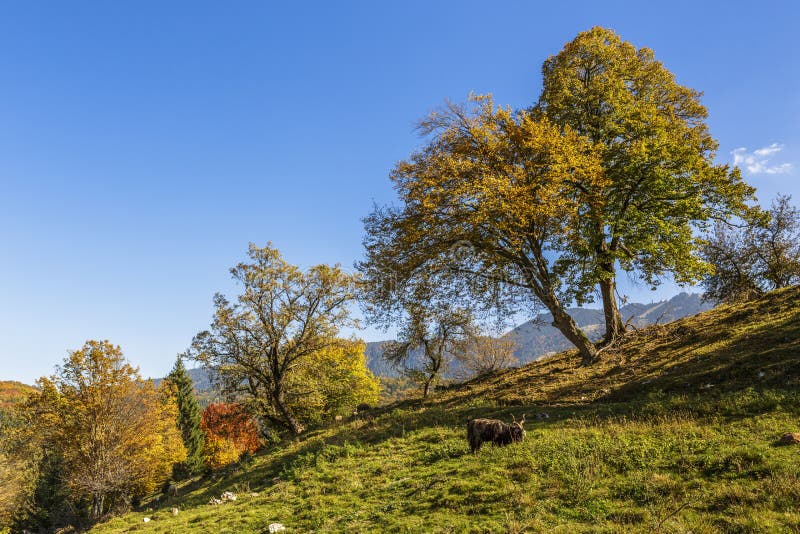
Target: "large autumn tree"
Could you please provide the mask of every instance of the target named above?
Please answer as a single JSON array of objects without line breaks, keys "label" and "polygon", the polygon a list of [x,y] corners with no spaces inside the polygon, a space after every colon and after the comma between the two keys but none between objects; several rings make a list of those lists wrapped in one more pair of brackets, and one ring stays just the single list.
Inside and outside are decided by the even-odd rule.
[{"label": "large autumn tree", "polygon": [[542,303],[552,314],[555,326],[579,349],[585,363],[595,359],[598,351],[564,308],[588,290],[582,251],[589,249],[583,230],[587,220],[602,212],[607,184],[594,144],[569,127],[561,127],[531,111],[516,112],[495,105],[490,97],[473,97],[467,106],[450,105],[421,121],[422,132],[429,137],[426,145],[396,166],[391,175],[401,205],[377,208],[365,220],[366,260],[357,265],[364,276],[365,299],[372,308],[389,313],[414,302],[423,304],[429,297],[417,298],[421,288],[435,288],[435,298],[452,303],[467,296],[467,303],[496,307],[502,313],[510,302]]},{"label": "large autumn tree", "polygon": [[648,47],[637,48],[608,29],[597,27],[580,34],[557,54],[546,60],[543,67],[543,88],[536,110],[568,132],[576,132],[597,146],[605,181],[597,181],[576,177],[576,184],[588,193],[608,199],[580,223],[580,230],[588,246],[572,251],[588,267],[580,273],[585,279],[583,286],[590,289],[599,284],[606,324],[606,341],[611,341],[624,330],[615,295],[617,266],[654,286],[667,274],[679,283],[695,282],[710,272],[710,266],[696,253],[700,243],[696,230],[711,221],[742,214],[754,190],[742,181],[738,169],[713,163],[717,143],[710,133],[706,121],[708,112],[701,102],[701,93],[680,84]]},{"label": "large autumn tree", "polygon": [[63,471],[60,480],[67,492],[73,509],[80,508],[82,502],[89,502],[87,514],[90,520],[96,520],[117,506],[152,491],[171,476],[173,465],[185,459],[185,450],[176,423],[176,408],[168,392],[158,390],[150,381],[142,380],[137,371],[124,358],[120,348],[106,341],[88,341],[81,349],[71,352],[53,376],[38,380],[39,391],[31,396],[21,411],[26,420],[29,442],[33,450],[45,450],[59,459]]},{"label": "large autumn tree", "polygon": [[331,355],[331,351],[343,345],[338,333],[342,327],[356,324],[350,317],[348,306],[355,297],[355,279],[338,266],[316,265],[305,271],[284,261],[277,249],[268,246],[261,248],[251,244],[249,249],[250,263],[241,263],[231,270],[232,276],[243,288],[233,303],[218,293],[214,300],[216,310],[210,329],[197,335],[193,344],[194,356],[206,365],[229,398],[242,403],[265,423],[299,434],[311,420],[304,414],[304,404],[310,392],[319,391],[319,385],[312,381],[326,381],[326,376],[308,372]]}]

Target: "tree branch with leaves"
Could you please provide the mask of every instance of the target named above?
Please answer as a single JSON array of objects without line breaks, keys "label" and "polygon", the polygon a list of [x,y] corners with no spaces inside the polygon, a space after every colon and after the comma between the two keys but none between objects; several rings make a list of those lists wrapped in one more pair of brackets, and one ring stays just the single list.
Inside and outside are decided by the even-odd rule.
[{"label": "tree branch with leaves", "polygon": [[493,308],[500,315],[518,310],[520,305],[545,306],[554,316],[554,324],[579,350],[585,363],[595,360],[596,349],[566,311],[564,306],[590,289],[583,284],[589,279],[579,275],[582,255],[574,252],[590,247],[581,230],[585,220],[601,210],[606,182],[594,144],[573,130],[563,129],[529,111],[516,112],[495,106],[490,96],[476,96],[465,106],[451,104],[421,121],[421,132],[429,138],[426,146],[398,164],[390,176],[402,203],[397,207],[377,207],[365,221],[366,260],[357,264],[368,290],[366,300],[374,308],[401,309],[420,285],[433,289],[439,299],[452,302],[463,297],[467,307]]},{"label": "tree branch with leaves", "polygon": [[591,302],[595,286],[599,285],[606,325],[605,342],[610,342],[625,331],[616,298],[617,266],[655,287],[667,274],[680,284],[696,282],[709,273],[711,268],[698,253],[701,242],[696,230],[705,230],[712,220],[746,215],[755,190],[742,180],[738,169],[713,163],[718,142],[710,135],[706,121],[708,114],[701,102],[701,93],[676,82],[674,74],[656,59],[652,49],[636,47],[608,29],[596,27],[580,34],[542,65],[543,89],[535,109],[566,131],[576,131],[597,146],[605,182],[580,182],[581,190],[606,198],[580,224],[587,247],[573,250],[588,266],[579,274],[587,278],[582,285],[590,291],[578,295],[578,301]]},{"label": "tree branch with leaves", "polygon": [[297,405],[303,401],[304,389],[295,378],[303,373],[319,354],[341,344],[338,334],[343,327],[357,325],[350,317],[348,306],[355,297],[355,279],[338,266],[316,265],[305,271],[284,261],[278,250],[268,245],[262,248],[251,244],[249,250],[250,263],[241,263],[231,269],[232,276],[243,288],[233,303],[218,293],[214,298],[215,312],[211,328],[197,335],[193,342],[193,355],[207,367],[230,399],[242,402],[267,425],[275,426],[300,434],[306,425],[297,414]]}]

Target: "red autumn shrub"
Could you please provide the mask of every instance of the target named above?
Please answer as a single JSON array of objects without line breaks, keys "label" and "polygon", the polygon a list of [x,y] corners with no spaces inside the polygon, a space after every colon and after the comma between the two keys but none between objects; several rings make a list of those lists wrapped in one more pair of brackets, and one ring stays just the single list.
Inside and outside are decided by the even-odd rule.
[{"label": "red autumn shrub", "polygon": [[213,467],[220,467],[237,460],[242,453],[254,453],[260,447],[260,441],[256,424],[254,420],[240,405],[233,403],[212,403],[202,412],[201,427],[206,436],[206,455],[209,465]]}]

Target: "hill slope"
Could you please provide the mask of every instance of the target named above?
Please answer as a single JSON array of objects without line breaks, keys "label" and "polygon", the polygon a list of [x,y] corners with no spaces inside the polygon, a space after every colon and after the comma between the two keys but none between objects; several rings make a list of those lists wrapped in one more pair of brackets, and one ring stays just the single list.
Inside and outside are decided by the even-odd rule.
[{"label": "hill slope", "polygon": [[[629,321],[634,326],[640,328],[653,324],[664,324],[711,309],[714,305],[703,301],[701,295],[695,293],[691,294],[683,292],[667,300],[647,304],[637,303],[629,303],[619,309],[624,321]],[[521,364],[537,360],[546,354],[568,350],[572,346],[559,330],[551,325],[553,320],[552,315],[548,313],[520,325],[507,334],[515,339],[518,345],[516,355]],[[604,332],[604,319],[602,310],[587,308],[571,308],[568,312],[582,329],[593,339],[600,339]]]},{"label": "hill slope", "polygon": [[[580,367],[573,351],[441,391],[431,401],[405,401],[335,426],[311,431],[301,438],[270,449],[223,475],[182,484],[178,497],[144,504],[144,509],[96,526],[96,532],[265,532],[269,523],[282,522],[290,532],[445,532],[632,531],[637,532],[800,531],[800,446],[779,447],[774,444],[783,432],[800,429],[800,290],[793,287],[744,305],[723,307],[667,325],[653,326],[631,335],[593,367]],[[524,443],[469,454],[464,434],[467,418],[485,415],[506,418],[527,414],[528,435]],[[207,502],[227,489],[238,493],[239,500],[214,507]],[[171,505],[181,509],[177,517],[168,513]]]},{"label": "hill slope", "polygon": [[15,381],[0,381],[0,410],[8,408],[24,400],[28,394],[36,391],[35,387]]}]

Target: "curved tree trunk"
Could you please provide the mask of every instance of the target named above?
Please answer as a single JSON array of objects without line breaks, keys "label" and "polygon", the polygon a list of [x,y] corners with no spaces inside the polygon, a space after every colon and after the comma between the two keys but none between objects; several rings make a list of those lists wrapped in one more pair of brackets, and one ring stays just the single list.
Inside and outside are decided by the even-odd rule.
[{"label": "curved tree trunk", "polygon": [[553,326],[559,329],[564,336],[578,349],[581,356],[583,365],[588,365],[598,360],[597,350],[594,345],[580,328],[571,316],[559,305],[552,308],[548,306],[554,318]]},{"label": "curved tree trunk", "polygon": [[[527,276],[532,292],[547,308],[553,316],[552,326],[556,328],[578,349],[581,356],[583,365],[588,365],[598,360],[597,349],[573,319],[566,311],[556,295],[549,281],[549,273],[540,275],[538,281],[535,274],[525,268],[523,271]],[[540,264],[544,264],[543,258],[540,258]]]}]

